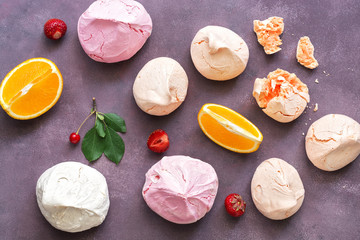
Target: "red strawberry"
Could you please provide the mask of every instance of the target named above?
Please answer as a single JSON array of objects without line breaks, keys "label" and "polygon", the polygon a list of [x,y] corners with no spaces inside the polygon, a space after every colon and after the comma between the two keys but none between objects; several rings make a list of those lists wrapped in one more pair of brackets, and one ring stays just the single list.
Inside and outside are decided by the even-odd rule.
[{"label": "red strawberry", "polygon": [[229,195],[228,195],[225,200],[225,207],[227,211],[230,215],[234,217],[238,217],[244,214],[246,206],[246,204],[245,202],[239,194],[233,193]]},{"label": "red strawberry", "polygon": [[169,140],[168,136],[166,132],[160,129],[156,129],[158,130],[153,131],[149,137],[147,141],[147,145],[150,150],[154,152],[161,153],[166,151],[169,147]]},{"label": "red strawberry", "polygon": [[60,38],[65,35],[67,28],[67,26],[64,21],[63,21],[59,19],[51,19],[47,21],[44,26],[44,32],[47,37],[51,39],[56,40]]}]

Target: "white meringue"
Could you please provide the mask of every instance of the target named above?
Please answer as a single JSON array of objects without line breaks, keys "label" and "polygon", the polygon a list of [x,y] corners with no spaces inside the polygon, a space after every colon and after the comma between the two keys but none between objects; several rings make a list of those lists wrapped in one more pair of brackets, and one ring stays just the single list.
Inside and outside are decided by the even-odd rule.
[{"label": "white meringue", "polygon": [[83,164],[76,162],[62,162],[46,170],[40,177],[37,182],[36,189],[37,202],[42,214],[52,226],[60,230],[68,232],[78,232],[86,230],[99,225],[103,222],[107,214],[110,205],[108,189],[105,177],[95,169]]}]

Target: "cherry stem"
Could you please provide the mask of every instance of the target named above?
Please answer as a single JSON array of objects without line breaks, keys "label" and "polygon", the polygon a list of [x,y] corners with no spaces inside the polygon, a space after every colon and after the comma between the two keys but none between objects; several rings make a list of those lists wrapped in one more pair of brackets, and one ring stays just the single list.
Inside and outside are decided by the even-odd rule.
[{"label": "cherry stem", "polygon": [[83,125],[89,118],[91,116],[95,113],[96,113],[96,104],[95,97],[93,97],[93,108],[91,113],[87,116],[78,129],[76,133],[78,136],[78,133]]},{"label": "cherry stem", "polygon": [[93,97],[92,101],[93,99],[93,112],[96,112],[96,104],[95,97]]}]

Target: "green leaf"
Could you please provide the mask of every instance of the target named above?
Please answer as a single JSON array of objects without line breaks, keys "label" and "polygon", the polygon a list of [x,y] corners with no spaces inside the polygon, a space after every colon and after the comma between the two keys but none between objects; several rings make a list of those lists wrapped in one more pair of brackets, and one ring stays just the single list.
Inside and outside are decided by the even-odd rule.
[{"label": "green leaf", "polygon": [[117,164],[120,162],[124,154],[125,148],[124,142],[123,141],[116,131],[109,127],[107,127],[106,130],[106,135],[105,139],[106,145],[104,152],[106,157],[113,162]]},{"label": "green leaf", "polygon": [[102,122],[104,120],[104,116],[98,113],[96,113],[97,118],[99,118]]},{"label": "green leaf", "polygon": [[83,139],[81,148],[84,155],[89,162],[95,161],[96,160],[100,158],[105,149],[105,141],[100,137],[97,135],[95,127],[91,128],[86,134]]},{"label": "green leaf", "polygon": [[106,133],[105,133],[104,129],[104,125],[103,125],[102,121],[101,121],[97,118],[96,117],[95,127],[98,135],[102,138],[104,138]]},{"label": "green leaf", "polygon": [[105,115],[104,113],[104,118],[105,122],[109,127],[118,132],[125,133],[126,131],[126,127],[124,119],[119,116],[119,115],[112,113],[106,113]]}]

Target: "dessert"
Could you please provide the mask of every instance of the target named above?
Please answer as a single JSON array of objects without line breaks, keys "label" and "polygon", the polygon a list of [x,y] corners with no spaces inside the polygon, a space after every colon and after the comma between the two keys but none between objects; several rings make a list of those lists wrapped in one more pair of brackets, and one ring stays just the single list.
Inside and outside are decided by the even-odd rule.
[{"label": "dessert", "polygon": [[198,114],[198,122],[200,127],[205,134],[207,136],[213,141],[219,145],[231,151],[242,153],[250,153],[256,151],[259,147],[263,139],[263,137],[259,129],[247,119],[238,113],[224,106],[216,104],[205,104],[200,110]]},{"label": "dessert", "polygon": [[301,37],[299,41],[297,46],[297,50],[296,57],[298,62],[302,65],[310,69],[313,69],[319,66],[318,62],[314,57],[314,47],[309,38],[310,37],[305,36],[303,37]]},{"label": "dessert", "polygon": [[32,119],[38,117],[46,112],[56,104],[62,92],[63,86],[63,78],[57,66],[51,61],[45,58],[33,58],[23,62],[10,71],[5,77],[0,86],[0,102],[1,106],[6,112],[10,116],[15,119],[24,120]]},{"label": "dessert", "polygon": [[44,34],[50,39],[55,40],[59,39],[65,35],[67,30],[67,26],[64,21],[63,21],[59,19],[49,19],[44,25]]},{"label": "dessert", "polygon": [[208,26],[199,30],[192,41],[190,51],[192,60],[197,70],[205,77],[212,80],[222,81],[232,79],[238,76],[245,70],[249,56],[249,51],[246,43],[239,35],[229,29],[218,26]]},{"label": "dessert", "polygon": [[42,214],[52,226],[60,230],[68,232],[78,232],[86,230],[99,225],[103,222],[107,214],[109,207],[109,198],[108,189],[105,177],[95,169],[77,162],[62,162],[46,170],[40,177],[37,182],[36,189],[37,202]]},{"label": "dessert", "polygon": [[266,78],[256,78],[254,85],[253,95],[261,109],[270,117],[280,122],[285,123],[293,121],[300,116],[305,109],[310,99],[307,86],[293,73],[290,73],[281,69],[277,69],[276,71],[270,72]]},{"label": "dessert", "polygon": [[334,171],[342,168],[354,161],[360,155],[360,124],[350,117],[340,114],[328,114],[317,120],[310,126],[305,139],[305,146],[307,155],[309,159],[316,167],[325,171]]},{"label": "dessert", "polygon": [[251,193],[253,201],[257,209],[266,217],[273,220],[280,220],[288,218],[297,212],[303,203],[305,192],[302,181],[297,171],[293,166],[278,158],[270,158],[270,159],[263,161],[257,168],[253,176],[251,183]]},{"label": "dessert", "polygon": [[258,41],[264,48],[265,53],[268,54],[273,54],[281,50],[280,46],[282,43],[282,39],[281,41],[280,36],[283,32],[284,28],[283,18],[279,17],[271,17],[263,21],[258,20],[254,20],[253,25],[254,23],[254,32],[256,33]]},{"label": "dessert", "polygon": [[136,77],[133,87],[133,93],[136,103],[141,110],[151,115],[159,116],[168,115],[179,107],[185,99],[188,87],[188,79],[186,73],[180,64],[173,59],[165,57],[160,57],[152,60],[145,64]]},{"label": "dessert", "polygon": [[230,215],[234,217],[238,217],[243,215],[245,211],[246,205],[245,201],[242,198],[239,194],[233,193],[227,196],[224,203],[225,204],[225,208],[226,210],[229,214]]},{"label": "dessert", "polygon": [[150,16],[142,5],[138,2],[131,0],[99,0],[92,3],[86,11],[79,18],[77,27],[79,40],[82,47],[88,56],[94,60],[99,62],[112,63],[129,59],[139,51],[145,43],[152,31],[152,21]]},{"label": "dessert", "polygon": [[142,193],[144,199],[147,204],[152,210],[165,219],[171,222],[179,224],[188,224],[196,222],[203,217],[212,208],[218,189],[218,180],[216,172],[211,165],[200,160],[185,156],[174,156],[164,157],[150,168],[146,174],[146,179]]},{"label": "dessert", "polygon": [[156,129],[158,130],[153,131],[149,137],[147,141],[147,145],[150,150],[157,153],[162,153],[166,151],[169,147],[169,140],[168,135],[165,131],[161,129]]}]

